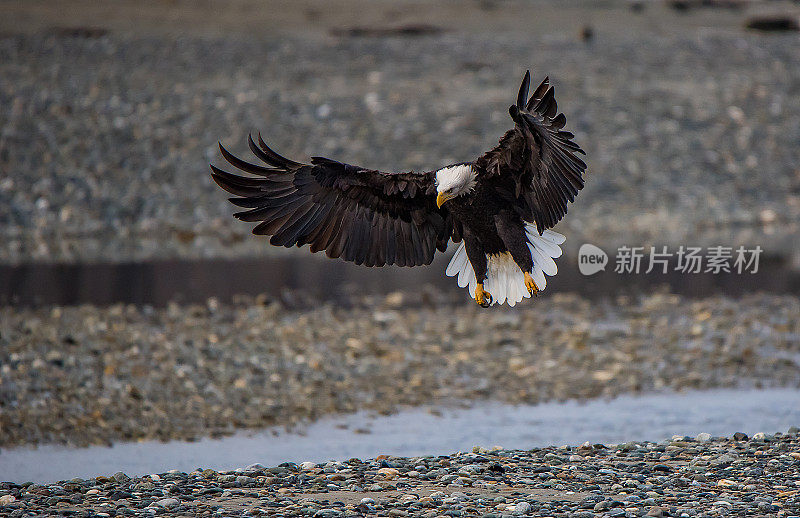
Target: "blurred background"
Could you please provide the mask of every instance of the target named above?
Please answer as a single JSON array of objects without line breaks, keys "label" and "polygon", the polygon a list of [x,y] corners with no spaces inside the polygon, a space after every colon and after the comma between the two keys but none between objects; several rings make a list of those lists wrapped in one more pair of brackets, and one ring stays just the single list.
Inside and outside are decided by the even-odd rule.
[{"label": "blurred background", "polygon": [[[402,410],[441,416],[443,410],[480,404],[484,416],[509,423],[506,447],[552,442],[649,439],[706,431],[714,433],[797,424],[800,399],[800,3],[788,1],[707,0],[579,1],[494,0],[170,1],[0,1],[0,462],[2,479],[36,464],[30,446],[43,444],[48,455],[74,447],[152,440],[200,441],[276,426],[300,429],[317,420],[357,412],[355,421],[337,422],[346,440],[392,449],[378,434],[380,416]],[[246,137],[258,131],[277,152],[301,161],[315,154],[383,170],[430,170],[476,157],[493,146],[510,124],[507,109],[527,68],[536,82],[549,75],[570,129],[587,154],[586,186],[556,230],[567,236],[565,254],[543,297],[516,307],[479,310],[444,272],[449,254],[423,268],[361,268],[300,249],[276,249],[231,217],[232,207],[210,178],[208,163],[222,163],[216,143],[247,157]],[[618,275],[612,269],[587,278],[577,270],[577,248],[592,242],[613,256],[619,246],[761,246],[760,270],[756,274]],[[544,431],[541,417],[499,417],[506,405],[605,400],[624,395],[648,411],[617,410],[621,417],[569,435],[572,421]],[[754,397],[737,422],[707,416]],[[486,428],[448,450],[501,439]],[[694,422],[664,417],[678,403],[697,410]],[[270,428],[259,444],[290,457],[301,451],[267,443],[281,428]],[[412,443],[426,451],[447,449],[399,435],[396,452]],[[656,404],[634,397],[682,393]],[[319,458],[353,453],[330,445]],[[55,472],[30,472],[30,477],[55,478]]]}]

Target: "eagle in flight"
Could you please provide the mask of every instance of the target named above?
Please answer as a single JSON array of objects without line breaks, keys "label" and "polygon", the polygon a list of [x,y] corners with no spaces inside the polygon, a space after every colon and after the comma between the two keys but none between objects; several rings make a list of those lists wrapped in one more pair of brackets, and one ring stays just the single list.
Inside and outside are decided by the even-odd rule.
[{"label": "eagle in flight", "polygon": [[268,147],[259,134],[257,143],[249,136],[249,148],[264,165],[250,163],[234,156],[220,144],[221,154],[232,166],[252,176],[235,175],[211,165],[213,181],[235,197],[229,201],[243,210],[233,215],[243,221],[258,222],[252,233],[271,236],[269,244],[287,247],[309,245],[312,252],[325,251],[327,256],[369,266],[414,266],[431,264],[437,250],[444,252],[450,240],[460,244],[446,270],[447,276],[457,276],[458,285],[467,288],[477,304],[483,307],[506,303],[512,306],[546,287],[546,277],[558,273],[554,259],[560,256],[564,236],[550,229],[567,213],[567,206],[583,187],[586,165],[576,154],[585,154],[573,140],[574,135],[563,129],[567,120],[557,109],[553,88],[546,77],[529,98],[530,72],[526,72],[515,103],[508,109],[515,126],[504,134],[497,146],[473,161],[455,164],[430,172],[382,172],[314,156],[309,164],[289,160]]}]

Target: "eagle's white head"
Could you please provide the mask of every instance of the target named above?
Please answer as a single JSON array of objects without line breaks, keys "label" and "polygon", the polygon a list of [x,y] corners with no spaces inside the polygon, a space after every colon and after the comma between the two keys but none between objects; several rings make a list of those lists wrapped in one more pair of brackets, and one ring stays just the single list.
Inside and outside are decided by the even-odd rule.
[{"label": "eagle's white head", "polygon": [[440,208],[449,199],[469,193],[474,189],[477,179],[477,174],[471,164],[462,164],[460,165],[449,166],[436,171],[437,204]]}]

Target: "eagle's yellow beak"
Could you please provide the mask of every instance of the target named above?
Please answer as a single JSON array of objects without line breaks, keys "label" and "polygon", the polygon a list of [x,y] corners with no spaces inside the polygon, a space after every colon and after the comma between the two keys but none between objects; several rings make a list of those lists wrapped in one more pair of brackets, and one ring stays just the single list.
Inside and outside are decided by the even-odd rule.
[{"label": "eagle's yellow beak", "polygon": [[452,196],[445,193],[438,193],[436,202],[438,207],[441,208],[444,203],[449,200]]}]

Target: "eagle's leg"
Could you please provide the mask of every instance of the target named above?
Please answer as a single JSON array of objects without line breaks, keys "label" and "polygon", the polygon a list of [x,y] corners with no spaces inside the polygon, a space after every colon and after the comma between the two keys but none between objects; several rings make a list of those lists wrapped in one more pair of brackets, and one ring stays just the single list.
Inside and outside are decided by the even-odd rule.
[{"label": "eagle's leg", "polygon": [[492,302],[492,298],[489,292],[485,291],[483,287],[483,282],[486,278],[487,272],[487,257],[481,244],[476,238],[469,234],[465,233],[464,238],[467,255],[472,266],[476,276],[477,284],[474,295],[474,299],[478,305],[485,308],[490,306]]},{"label": "eagle's leg", "polygon": [[502,212],[495,216],[495,221],[498,233],[515,262],[524,274],[524,283],[529,293],[533,296],[539,294],[539,289],[531,275],[534,265],[530,250],[528,247],[528,238],[523,224],[518,217],[508,212]]},{"label": "eagle's leg", "polygon": [[484,290],[482,283],[478,283],[475,291],[474,298],[477,304],[482,307],[485,308],[490,306],[492,302],[492,298],[490,293]]},{"label": "eagle's leg", "polygon": [[524,274],[524,283],[530,294],[534,296],[538,295],[539,291],[538,287],[534,281],[530,273],[526,271]]}]

